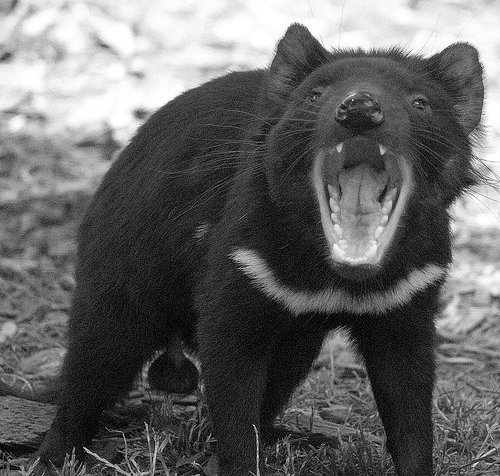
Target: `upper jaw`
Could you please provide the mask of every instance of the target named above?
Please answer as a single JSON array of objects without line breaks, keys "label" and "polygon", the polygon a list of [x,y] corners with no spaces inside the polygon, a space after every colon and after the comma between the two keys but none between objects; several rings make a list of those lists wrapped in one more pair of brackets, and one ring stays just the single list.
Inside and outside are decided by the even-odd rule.
[{"label": "upper jaw", "polygon": [[413,186],[413,175],[411,166],[407,158],[402,155],[394,153],[383,144],[358,136],[330,146],[319,148],[315,158],[312,180],[320,210],[322,227],[329,246],[329,254],[334,263],[351,269],[378,267],[386,255],[395,236],[400,223]]}]

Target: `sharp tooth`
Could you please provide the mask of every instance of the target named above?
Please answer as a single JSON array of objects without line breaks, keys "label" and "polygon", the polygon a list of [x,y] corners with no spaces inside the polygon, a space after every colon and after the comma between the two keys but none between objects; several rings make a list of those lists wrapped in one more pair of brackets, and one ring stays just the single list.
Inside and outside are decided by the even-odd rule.
[{"label": "sharp tooth", "polygon": [[339,217],[335,213],[331,213],[330,217],[331,217],[332,222],[337,223],[339,221]]},{"label": "sharp tooth", "polygon": [[333,228],[334,228],[334,232],[340,237],[338,238],[342,238],[343,232],[343,231],[340,225],[336,223]]},{"label": "sharp tooth", "polygon": [[338,191],[330,184],[328,184],[328,190],[331,197],[337,201],[339,200],[340,196]]},{"label": "sharp tooth", "polygon": [[364,258],[367,260],[371,260],[376,257],[377,251],[377,245],[374,243],[370,249],[369,249]]},{"label": "sharp tooth", "polygon": [[384,207],[383,205],[381,212],[382,210],[383,215],[388,215],[389,213],[392,209],[393,204],[392,200],[387,200],[389,201],[385,202]]},{"label": "sharp tooth", "polygon": [[384,227],[382,226],[378,226],[375,231],[375,233],[374,235],[377,240],[381,235],[384,229]]},{"label": "sharp tooth", "polygon": [[395,187],[389,191],[385,196],[383,200],[383,204],[387,203],[390,200],[394,200],[397,194],[398,189]]},{"label": "sharp tooth", "polygon": [[340,208],[337,201],[335,199],[331,198],[330,197],[329,204],[331,209],[334,213],[338,213],[340,210]]},{"label": "sharp tooth", "polygon": [[338,144],[335,147],[337,151],[340,154],[341,153],[343,149],[344,144],[343,142]]},{"label": "sharp tooth", "polygon": [[341,250],[339,246],[336,244],[334,244],[333,247],[333,254],[335,258],[340,259],[344,259],[345,255],[346,255],[345,251]]},{"label": "sharp tooth", "polygon": [[379,146],[380,155],[382,156],[386,154],[387,150],[387,147],[383,146],[382,144],[378,144]]}]

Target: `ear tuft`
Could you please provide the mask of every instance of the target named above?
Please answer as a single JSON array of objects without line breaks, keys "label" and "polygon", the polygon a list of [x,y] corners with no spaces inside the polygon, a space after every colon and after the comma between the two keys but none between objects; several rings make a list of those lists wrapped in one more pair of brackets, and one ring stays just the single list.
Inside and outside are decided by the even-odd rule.
[{"label": "ear tuft", "polygon": [[287,100],[291,92],[313,71],[321,65],[328,61],[330,55],[326,49],[314,38],[305,26],[298,24],[292,24],[287,30],[284,36],[278,44],[275,56],[270,67],[268,83],[268,97],[274,102],[281,104]]},{"label": "ear tuft", "polygon": [[481,119],[484,97],[483,70],[479,59],[477,50],[471,45],[467,43],[455,43],[428,59],[432,71],[451,93],[455,101],[454,107],[460,124],[468,135],[479,125]]}]

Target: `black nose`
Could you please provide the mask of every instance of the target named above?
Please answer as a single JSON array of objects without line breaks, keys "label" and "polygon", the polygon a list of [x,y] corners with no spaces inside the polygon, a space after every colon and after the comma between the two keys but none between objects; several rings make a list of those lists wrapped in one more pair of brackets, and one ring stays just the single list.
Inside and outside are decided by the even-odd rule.
[{"label": "black nose", "polygon": [[335,111],[335,119],[343,126],[350,129],[366,130],[380,125],[384,120],[384,115],[379,102],[372,97],[368,92],[355,92],[345,97],[337,107]]}]

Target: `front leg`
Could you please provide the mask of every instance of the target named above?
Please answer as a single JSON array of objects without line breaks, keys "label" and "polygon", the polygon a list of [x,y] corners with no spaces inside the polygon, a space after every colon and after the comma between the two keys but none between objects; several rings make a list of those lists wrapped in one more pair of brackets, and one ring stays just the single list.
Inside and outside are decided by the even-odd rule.
[{"label": "front leg", "polygon": [[399,476],[431,476],[433,472],[432,450],[433,446],[432,399],[435,371],[433,342],[435,331],[433,319],[434,307],[428,300],[422,299],[405,309],[383,316],[364,316],[358,319],[352,329],[352,335],[365,362],[378,409],[386,431],[388,448]]},{"label": "front leg", "polygon": [[[263,467],[261,461],[259,470],[257,466],[261,455],[256,441],[260,434],[260,406],[265,389],[266,373],[266,363],[264,358],[258,357],[254,360],[250,358],[250,352],[234,339],[229,343],[222,335],[219,347],[201,345],[200,354],[202,361],[202,374],[205,385],[206,398],[210,411],[213,427],[213,433],[217,440],[217,452],[220,471],[219,476],[245,476],[258,473]],[[221,348],[227,346],[226,350]]]},{"label": "front leg", "polygon": [[265,394],[271,344],[275,338],[276,316],[265,297],[248,288],[238,291],[238,283],[230,280],[227,287],[223,284],[218,288],[212,288],[212,293],[203,293],[198,332],[202,379],[205,385],[205,393],[212,420],[214,436],[217,440],[217,451],[219,462],[220,476],[245,476],[258,473],[257,462],[260,458],[260,468],[261,474],[263,469],[263,460],[258,449],[258,437],[255,430],[260,434],[260,418],[262,401]]}]

